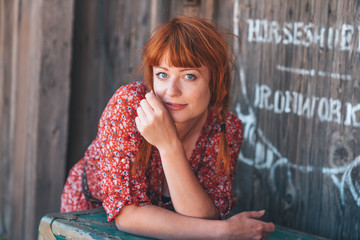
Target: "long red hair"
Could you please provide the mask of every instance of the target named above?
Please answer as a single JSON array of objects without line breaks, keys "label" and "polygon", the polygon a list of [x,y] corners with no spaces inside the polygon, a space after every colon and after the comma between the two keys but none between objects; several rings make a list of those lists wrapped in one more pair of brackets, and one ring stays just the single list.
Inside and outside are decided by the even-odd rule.
[{"label": "long red hair", "polygon": [[[229,107],[229,95],[231,80],[231,68],[230,70],[231,58],[227,43],[224,39],[222,33],[213,25],[202,19],[185,17],[176,17],[170,21],[160,25],[154,30],[150,39],[143,49],[142,53],[143,59],[141,65],[144,71],[144,80],[151,91],[153,87],[153,66],[158,66],[163,55],[167,52],[169,57],[168,59],[170,64],[176,67],[193,68],[197,68],[203,65],[209,69],[210,75],[209,87],[211,94],[210,106],[217,110],[219,123],[224,125],[224,119]],[[222,166],[229,175],[229,164],[228,147],[225,132],[221,130],[221,135],[219,145],[219,150],[217,158],[217,173]],[[151,153],[151,146],[144,138],[138,151],[133,168],[134,172],[139,165],[147,166]]]}]

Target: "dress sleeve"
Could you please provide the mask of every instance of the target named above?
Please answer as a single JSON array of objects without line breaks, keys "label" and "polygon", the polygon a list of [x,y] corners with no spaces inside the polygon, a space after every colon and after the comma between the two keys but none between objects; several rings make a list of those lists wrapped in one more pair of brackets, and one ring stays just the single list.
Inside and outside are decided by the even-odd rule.
[{"label": "dress sleeve", "polygon": [[216,146],[213,150],[208,151],[203,161],[203,165],[199,167],[197,175],[200,183],[213,201],[216,206],[219,210],[221,219],[225,218],[232,208],[235,202],[235,198],[233,197],[232,186],[236,168],[236,164],[240,150],[243,137],[243,128],[241,122],[237,117],[233,116],[230,120],[229,117],[226,122],[226,137],[228,146],[230,165],[230,172],[229,177],[224,170],[217,173],[216,169],[217,163],[216,159],[218,150],[218,143],[220,135],[218,131],[211,140],[210,146]]},{"label": "dress sleeve", "polygon": [[122,207],[128,205],[146,205],[151,203],[146,193],[148,186],[145,175],[145,169],[140,167],[137,176],[131,176],[131,166],[134,160],[141,141],[141,135],[137,130],[135,122],[136,110],[141,97],[138,91],[127,86],[119,89],[110,100],[101,117],[98,128],[98,136],[101,144],[100,163],[101,172],[102,176],[101,187],[103,199],[103,206],[107,213],[108,221],[113,221],[117,216]]}]

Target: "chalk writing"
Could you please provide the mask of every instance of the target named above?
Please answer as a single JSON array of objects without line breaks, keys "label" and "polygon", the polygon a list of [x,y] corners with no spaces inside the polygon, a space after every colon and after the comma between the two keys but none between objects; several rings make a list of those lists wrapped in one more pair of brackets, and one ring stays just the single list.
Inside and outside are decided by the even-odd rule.
[{"label": "chalk writing", "polygon": [[[270,141],[266,137],[261,129],[256,126],[257,118],[251,105],[247,105],[248,109],[241,109],[239,102],[236,106],[235,110],[238,116],[241,120],[244,126],[244,141],[254,148],[255,156],[251,158],[246,157],[241,151],[239,155],[239,161],[240,161],[250,166],[253,166],[258,169],[267,169],[270,173],[271,185],[274,191],[277,191],[275,179],[275,173],[278,168],[285,167],[287,170],[288,181],[292,184],[291,174],[290,169],[296,169],[301,172],[308,173],[318,171],[330,177],[339,190],[341,202],[345,206],[345,187],[348,187],[357,205],[360,207],[360,183],[356,176],[360,176],[360,155],[344,166],[327,168],[328,167],[320,168],[309,166],[304,166],[291,163],[288,158],[284,157]],[[245,75],[242,69],[240,69],[240,78],[242,93],[246,100],[248,102],[245,80]],[[337,176],[342,174],[342,177]]]},{"label": "chalk writing", "polygon": [[[360,108],[360,104],[353,105],[347,101],[343,106],[341,101],[337,99],[314,96],[307,96],[295,91],[272,90],[268,85],[255,84],[255,95],[254,104],[251,103],[247,94],[246,77],[239,57],[237,65],[244,105],[247,109],[241,109],[240,102],[236,104],[235,111],[244,125],[244,142],[249,148],[254,150],[255,156],[247,157],[242,150],[239,154],[239,161],[247,165],[252,166],[259,170],[268,170],[273,190],[277,191],[275,176],[278,169],[283,166],[286,171],[287,181],[286,189],[289,196],[294,197],[296,193],[292,179],[291,168],[306,174],[318,171],[330,178],[338,189],[342,205],[345,205],[345,189],[348,188],[356,204],[360,207],[360,156],[353,158],[350,147],[335,144],[330,150],[331,166],[322,168],[295,164],[280,153],[277,149],[267,138],[257,124],[258,120],[252,105],[257,108],[272,111],[277,114],[284,113],[295,114],[309,118],[316,116],[322,121],[326,121],[358,127],[360,126],[357,115]],[[340,29],[315,27],[312,23],[305,24],[301,22],[286,23],[282,26],[275,21],[248,19],[248,42],[267,42],[308,46],[315,43],[323,47],[334,48],[338,47],[342,51],[351,51],[355,45],[354,41],[355,27],[344,23]],[[287,71],[298,74],[329,76],[329,73],[313,70],[300,70],[293,68],[281,67],[277,70]],[[239,0],[234,0],[233,33],[239,36]],[[342,162],[342,167],[334,164],[336,152],[347,152],[347,160]],[[351,76],[344,77],[330,74],[330,77],[345,80],[351,80]],[[341,109],[345,106],[345,116],[341,115]],[[239,49],[239,45],[235,40],[234,49]],[[360,46],[358,42],[357,51],[360,52]],[[285,201],[289,205],[292,201]]]},{"label": "chalk writing", "polygon": [[[299,92],[286,90],[286,91],[279,90],[273,91],[268,85],[264,84],[261,85],[255,84],[255,92],[254,107],[271,111],[277,114],[290,113],[309,118],[318,117],[320,121],[333,122],[339,124],[343,123],[348,126],[360,127],[360,104],[354,105],[348,102],[343,106],[341,101],[337,99],[313,96],[306,96]],[[345,116],[342,116],[342,107],[345,107],[346,111]]]},{"label": "chalk writing", "polygon": [[324,27],[318,27],[312,23],[296,22],[286,22],[281,24],[276,21],[270,21],[263,19],[247,19],[248,29],[248,42],[271,43],[287,45],[296,45],[308,47],[312,45],[317,45],[323,48],[334,49],[338,49],[341,51],[355,51],[360,52],[360,26],[355,26],[348,24],[343,24],[339,29],[331,27],[328,28]]},{"label": "chalk writing", "polygon": [[301,75],[306,75],[314,77],[314,76],[325,77],[329,77],[333,79],[339,79],[349,81],[352,79],[351,75],[346,74],[334,73],[330,73],[321,71],[317,71],[314,69],[308,69],[296,68],[279,65],[277,65],[277,70],[287,72],[293,73]]}]

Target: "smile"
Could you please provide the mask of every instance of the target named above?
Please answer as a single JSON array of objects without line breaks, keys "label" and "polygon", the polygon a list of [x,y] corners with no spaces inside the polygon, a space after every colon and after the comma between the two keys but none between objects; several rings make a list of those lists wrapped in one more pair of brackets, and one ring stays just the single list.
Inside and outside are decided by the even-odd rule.
[{"label": "smile", "polygon": [[166,105],[167,109],[173,111],[177,111],[181,110],[187,106],[187,104],[181,104],[171,103],[167,102]]}]

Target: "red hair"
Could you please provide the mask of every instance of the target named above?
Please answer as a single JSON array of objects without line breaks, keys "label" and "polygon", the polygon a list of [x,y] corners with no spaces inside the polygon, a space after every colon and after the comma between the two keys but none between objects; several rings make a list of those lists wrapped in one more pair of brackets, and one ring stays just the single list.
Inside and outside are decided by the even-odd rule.
[{"label": "red hair", "polygon": [[[144,46],[142,54],[143,58],[141,65],[144,71],[144,80],[151,91],[153,87],[153,66],[159,66],[160,60],[167,52],[169,63],[176,67],[184,67],[197,68],[205,65],[209,70],[210,76],[209,88],[211,93],[210,106],[217,110],[220,125],[224,123],[224,119],[228,110],[230,97],[229,93],[231,80],[231,71],[230,67],[231,59],[227,43],[215,26],[202,19],[185,17],[176,17],[170,21],[158,26],[154,31],[148,43]],[[221,131],[217,160],[218,174],[222,166],[229,175],[229,159],[225,132]],[[151,145],[144,139],[143,139],[134,164],[134,171],[141,163],[147,166],[151,153]]]}]

